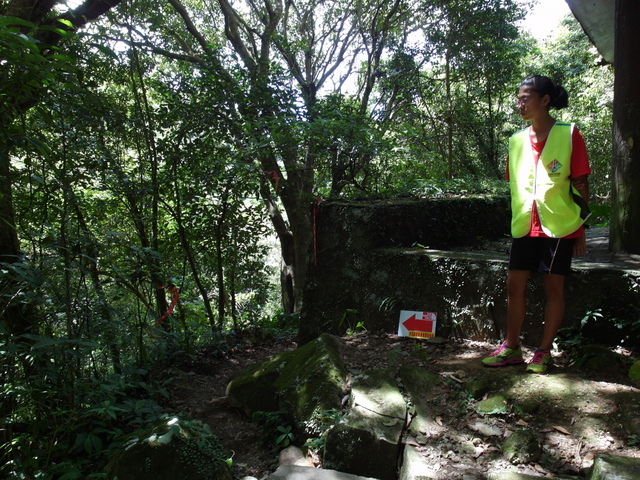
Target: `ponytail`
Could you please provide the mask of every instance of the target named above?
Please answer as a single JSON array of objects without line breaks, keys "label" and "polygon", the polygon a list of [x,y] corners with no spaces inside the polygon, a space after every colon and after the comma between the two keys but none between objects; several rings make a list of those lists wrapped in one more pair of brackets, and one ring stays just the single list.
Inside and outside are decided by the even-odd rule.
[{"label": "ponytail", "polygon": [[549,95],[550,99],[549,107],[554,108],[558,110],[563,108],[568,107],[568,93],[565,88],[559,85],[555,85],[549,77],[538,75],[533,75],[526,78],[521,82],[520,87],[527,87],[542,96]]}]

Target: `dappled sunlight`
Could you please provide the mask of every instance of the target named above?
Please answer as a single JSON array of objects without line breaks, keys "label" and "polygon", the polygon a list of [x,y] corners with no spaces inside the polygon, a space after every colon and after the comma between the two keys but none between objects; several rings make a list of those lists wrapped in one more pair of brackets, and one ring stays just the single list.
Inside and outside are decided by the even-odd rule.
[{"label": "dappled sunlight", "polygon": [[[558,456],[569,449],[574,452],[575,461],[585,468],[590,466],[597,452],[622,449],[628,441],[637,437],[639,424],[636,418],[640,407],[640,390],[632,386],[613,382],[586,380],[584,377],[561,373],[546,376],[528,375],[517,378],[507,393],[513,395],[515,404],[520,405],[534,402],[538,404],[539,408],[535,415],[543,421],[540,433],[544,435],[544,449],[551,456]],[[634,454],[627,451],[627,455],[640,456],[640,451]]]},{"label": "dappled sunlight", "polygon": [[568,374],[555,374],[546,376],[536,375],[525,375],[514,381],[512,392],[525,390],[529,392],[532,399],[537,399],[541,401],[549,401],[553,404],[561,405],[567,408],[575,408],[577,412],[596,414],[611,414],[615,409],[615,403],[608,397],[620,392],[634,392],[639,394],[638,399],[640,403],[640,390],[631,386],[627,386],[616,383],[600,381],[592,381],[586,382],[583,377],[578,377]]}]

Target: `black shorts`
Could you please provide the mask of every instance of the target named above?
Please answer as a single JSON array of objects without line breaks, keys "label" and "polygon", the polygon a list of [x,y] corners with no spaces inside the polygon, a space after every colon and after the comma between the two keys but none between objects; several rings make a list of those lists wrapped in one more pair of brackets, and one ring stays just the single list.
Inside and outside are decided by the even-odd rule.
[{"label": "black shorts", "polygon": [[516,270],[525,270],[542,273],[549,273],[567,276],[571,274],[571,263],[573,255],[573,247],[575,242],[575,238],[564,238],[528,237],[523,237],[519,238],[514,238],[512,242],[509,263],[509,269]]}]

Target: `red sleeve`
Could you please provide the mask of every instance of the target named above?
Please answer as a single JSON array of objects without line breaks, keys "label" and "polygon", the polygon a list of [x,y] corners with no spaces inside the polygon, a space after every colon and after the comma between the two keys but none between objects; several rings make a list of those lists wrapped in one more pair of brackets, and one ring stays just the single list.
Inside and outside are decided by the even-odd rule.
[{"label": "red sleeve", "polygon": [[571,174],[571,178],[574,178],[585,175],[590,175],[591,173],[588,156],[584,140],[578,128],[574,128],[572,138]]}]

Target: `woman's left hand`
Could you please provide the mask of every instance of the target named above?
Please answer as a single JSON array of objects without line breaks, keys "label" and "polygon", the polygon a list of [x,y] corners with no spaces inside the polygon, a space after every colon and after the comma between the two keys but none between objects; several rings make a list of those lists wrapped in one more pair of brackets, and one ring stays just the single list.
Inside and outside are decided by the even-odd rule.
[{"label": "woman's left hand", "polygon": [[586,254],[587,253],[586,238],[584,235],[575,239],[573,250],[573,256],[576,257],[582,256]]}]

